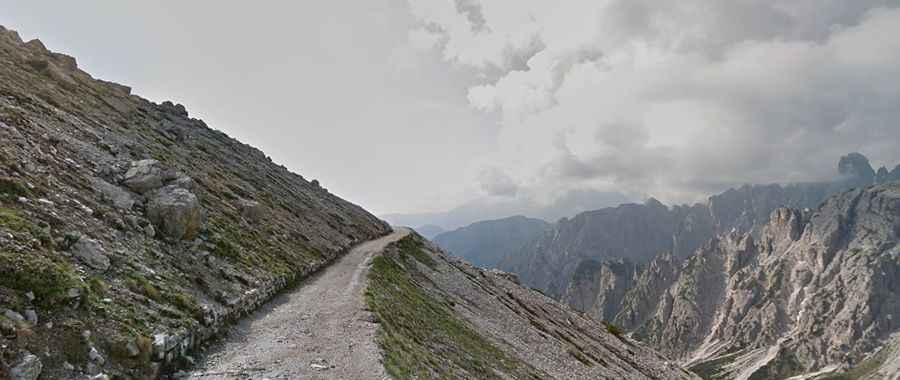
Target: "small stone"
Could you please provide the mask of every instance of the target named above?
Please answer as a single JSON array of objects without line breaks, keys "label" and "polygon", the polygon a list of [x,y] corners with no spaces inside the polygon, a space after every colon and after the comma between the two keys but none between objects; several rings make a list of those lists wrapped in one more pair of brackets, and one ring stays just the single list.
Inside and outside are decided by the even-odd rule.
[{"label": "small stone", "polygon": [[23,322],[25,321],[25,317],[24,317],[20,314],[12,310],[7,310],[4,312],[4,316],[9,319],[15,322]]},{"label": "small stone", "polygon": [[33,325],[37,325],[38,323],[38,317],[34,309],[28,309],[26,310],[25,311],[25,318],[29,323]]},{"label": "small stone", "polygon": [[33,302],[35,300],[35,296],[33,292],[31,291],[25,293],[25,297],[29,303]]},{"label": "small stone", "polygon": [[146,236],[150,238],[154,238],[156,235],[156,231],[152,224],[147,224],[144,228],[143,230]]},{"label": "small stone", "polygon": [[54,207],[55,205],[55,203],[51,201],[44,198],[40,198],[36,201],[42,205],[49,207]]},{"label": "small stone", "polygon": [[38,379],[43,369],[43,365],[37,356],[27,352],[21,356],[21,359],[10,369],[8,374],[10,380],[34,380]]},{"label": "small stone", "polygon": [[17,333],[16,326],[14,322],[8,319],[2,319],[0,322],[0,333],[3,336],[11,339],[16,337]]},{"label": "small stone", "polygon": [[109,376],[101,373],[93,376],[89,378],[92,380],[110,380]]},{"label": "small stone", "polygon": [[75,371],[75,367],[70,363],[66,361],[66,362],[63,363],[63,369],[70,372]]},{"label": "small stone", "polygon": [[66,294],[68,299],[75,299],[80,298],[81,294],[81,289],[79,288],[69,288]]},{"label": "small stone", "polygon": [[95,347],[91,347],[88,356],[90,360],[99,364],[99,365],[103,365],[105,363],[105,359]]},{"label": "small stone", "polygon": [[136,357],[140,354],[140,350],[138,346],[135,342],[136,341],[129,341],[126,345],[125,349],[129,357]]}]

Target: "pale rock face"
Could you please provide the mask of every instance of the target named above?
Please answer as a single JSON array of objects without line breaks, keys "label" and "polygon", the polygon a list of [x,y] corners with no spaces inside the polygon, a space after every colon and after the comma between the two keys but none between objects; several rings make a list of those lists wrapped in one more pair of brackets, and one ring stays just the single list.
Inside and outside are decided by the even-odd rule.
[{"label": "pale rock face", "polygon": [[168,186],[154,192],[151,196],[147,206],[147,217],[156,227],[158,233],[175,240],[189,240],[194,238],[202,227],[202,211],[199,200],[194,194],[187,190],[176,186]]},{"label": "pale rock face", "polygon": [[132,162],[130,167],[127,171],[124,176],[123,184],[134,192],[141,194],[160,188],[166,181],[174,179],[175,173],[163,167],[159,161],[151,159],[136,161]]},{"label": "pale rock face", "polygon": [[120,210],[131,210],[136,201],[133,194],[118,186],[109,183],[96,177],[92,182],[96,191],[101,194],[107,201]]},{"label": "pale rock face", "polygon": [[[677,278],[653,307],[636,308],[628,306],[618,315],[618,320],[638,323],[634,335],[667,354],[688,364],[715,363],[710,373],[730,378],[747,378],[753,375],[768,378],[783,378],[832,366],[836,368],[853,367],[884,345],[891,335],[900,331],[900,322],[894,317],[900,313],[900,248],[897,243],[900,230],[900,184],[892,183],[847,192],[830,198],[817,210],[808,215],[796,210],[781,208],[773,212],[759,239],[754,239],[748,234],[730,234],[714,240],[700,249],[679,268]],[[650,304],[657,295],[642,290],[639,284],[626,298],[625,305]]]},{"label": "pale rock face", "polygon": [[637,269],[635,265],[627,261],[621,259],[606,261],[601,263],[591,260],[583,261],[576,270],[573,279],[562,298],[562,302],[567,304],[577,310],[583,310],[596,319],[604,321],[612,321],[616,315],[625,294],[633,285]]},{"label": "pale rock face", "polygon": [[71,253],[86,265],[96,270],[105,271],[109,268],[110,262],[103,247],[99,241],[83,237],[81,237],[74,243],[70,249]]}]

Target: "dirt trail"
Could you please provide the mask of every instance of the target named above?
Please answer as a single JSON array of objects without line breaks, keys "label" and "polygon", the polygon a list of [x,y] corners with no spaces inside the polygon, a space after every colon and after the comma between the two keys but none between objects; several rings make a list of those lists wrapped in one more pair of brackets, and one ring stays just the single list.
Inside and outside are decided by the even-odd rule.
[{"label": "dirt trail", "polygon": [[226,338],[211,349],[203,362],[189,375],[188,379],[381,379],[385,377],[375,339],[377,325],[368,321],[369,312],[364,311],[365,276],[372,258],[388,244],[409,234],[409,229],[397,228],[392,234],[360,245],[331,265],[293,290],[275,298],[254,314],[238,324]]}]

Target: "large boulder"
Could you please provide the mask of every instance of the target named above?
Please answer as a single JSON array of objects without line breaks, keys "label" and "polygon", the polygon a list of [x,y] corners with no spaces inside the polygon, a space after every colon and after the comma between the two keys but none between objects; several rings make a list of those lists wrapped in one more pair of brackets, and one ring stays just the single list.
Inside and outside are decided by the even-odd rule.
[{"label": "large boulder", "polygon": [[20,355],[20,358],[16,364],[10,369],[8,374],[10,380],[34,380],[38,379],[43,369],[43,365],[37,356],[27,352],[23,355]]},{"label": "large boulder", "polygon": [[237,204],[242,216],[249,221],[253,222],[257,222],[263,219],[266,215],[266,211],[264,207],[258,202],[252,200],[242,199],[237,202]]},{"label": "large boulder", "polygon": [[122,183],[131,190],[138,193],[143,194],[162,187],[166,181],[174,179],[176,175],[174,171],[166,169],[159,161],[151,159],[136,161],[132,162],[125,175]]},{"label": "large boulder", "polygon": [[202,227],[202,210],[199,200],[196,195],[187,190],[176,186],[171,185],[162,188],[152,194],[147,205],[147,217],[156,227],[157,233],[174,240],[189,240],[194,238]]},{"label": "large boulder", "polygon": [[102,245],[97,241],[89,238],[81,237],[70,248],[71,253],[85,264],[94,269],[105,271],[110,267],[110,261]]}]

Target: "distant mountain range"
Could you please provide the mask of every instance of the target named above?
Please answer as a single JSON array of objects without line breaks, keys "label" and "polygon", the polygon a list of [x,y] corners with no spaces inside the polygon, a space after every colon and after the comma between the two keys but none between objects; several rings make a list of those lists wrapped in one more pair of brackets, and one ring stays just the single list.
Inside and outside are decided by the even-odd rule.
[{"label": "distant mountain range", "polygon": [[616,192],[605,192],[590,190],[573,190],[565,193],[548,204],[543,203],[529,197],[503,198],[485,198],[477,199],[445,212],[410,214],[389,214],[379,216],[393,225],[408,226],[412,227],[430,225],[438,226],[446,230],[453,230],[479,221],[500,219],[514,215],[520,215],[550,221],[555,221],[583,211],[613,206],[632,201],[623,194]]},{"label": "distant mountain range", "polygon": [[494,268],[503,257],[514,255],[528,242],[550,227],[550,224],[542,220],[520,216],[514,216],[508,218],[479,222],[451,231],[439,234],[432,240],[442,248],[454,255],[483,268]]},{"label": "distant mountain range", "polygon": [[668,207],[652,198],[641,204],[628,204],[585,212],[553,224],[523,244],[515,239],[494,239],[491,253],[458,247],[492,247],[479,241],[516,222],[504,219],[474,224],[452,233],[437,244],[453,245],[468,261],[492,263],[504,251],[496,266],[518,275],[523,282],[599,320],[610,321],[708,379],[781,379],[821,370],[823,374],[843,373],[852,378],[881,379],[900,368],[900,282],[900,182],[900,167],[873,169],[864,155],[852,153],[839,159],[837,176],[832,181],[783,185],[745,185],[710,197],[706,203]]}]

